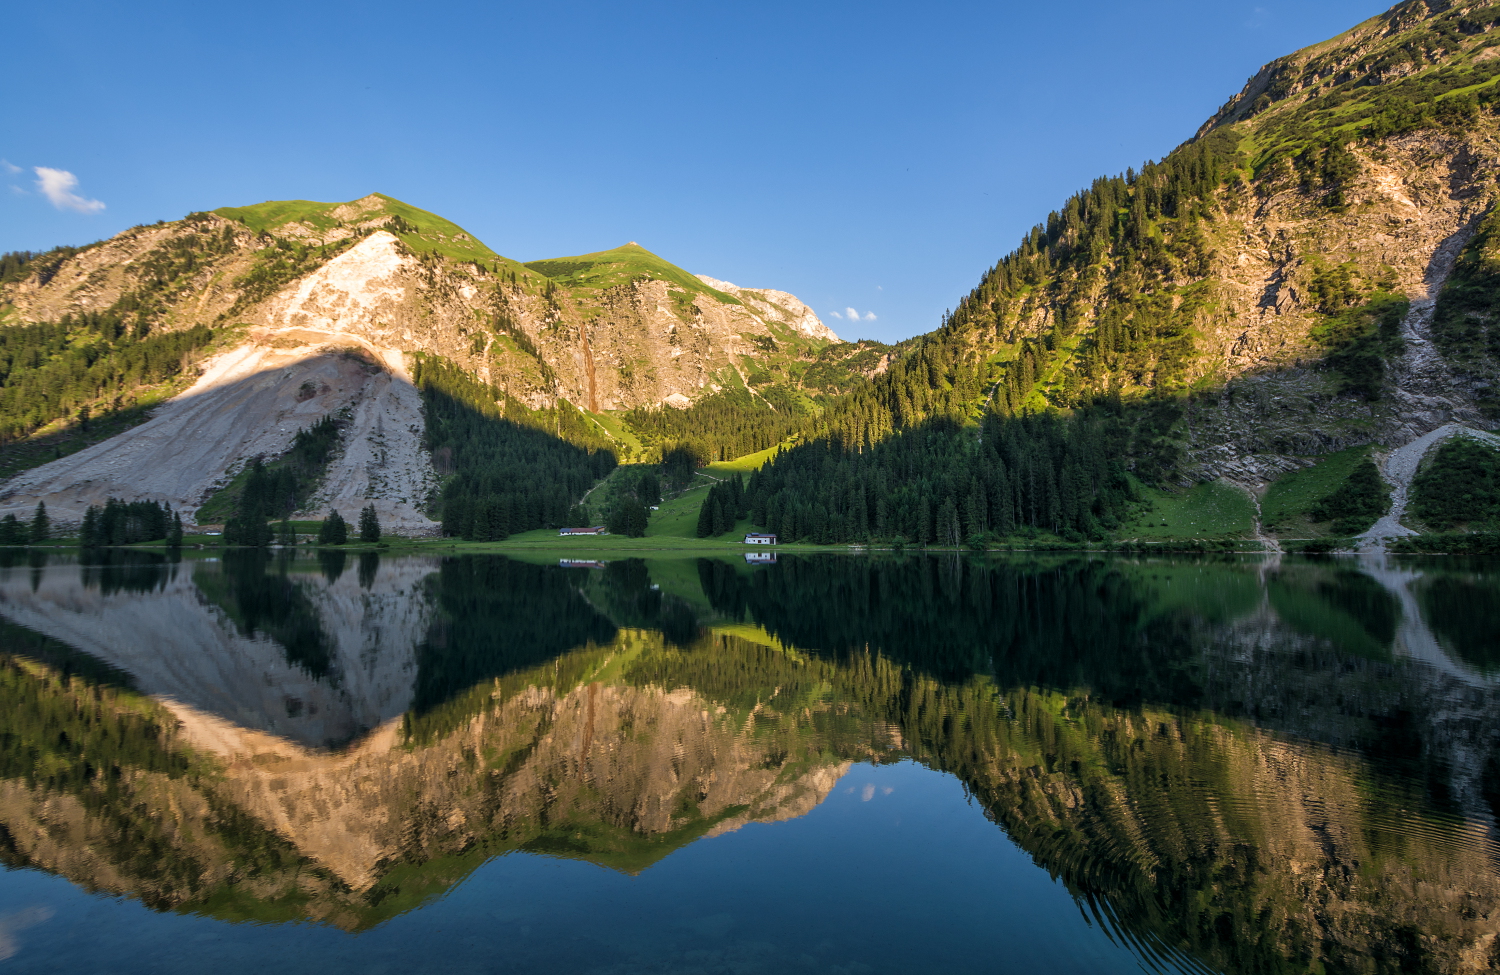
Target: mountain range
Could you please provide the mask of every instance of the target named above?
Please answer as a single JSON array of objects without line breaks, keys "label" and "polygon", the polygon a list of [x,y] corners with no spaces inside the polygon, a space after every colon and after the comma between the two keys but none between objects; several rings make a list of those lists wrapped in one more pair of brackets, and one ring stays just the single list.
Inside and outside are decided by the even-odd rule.
[{"label": "mountain range", "polygon": [[[1138,530],[1142,493],[1222,480],[1255,505],[1280,481],[1354,452],[1386,467],[1398,508],[1381,499],[1397,535],[1411,472],[1385,462],[1390,452],[1427,436],[1490,428],[1500,416],[1500,346],[1496,217],[1500,4],[1408,0],[1336,37],[1267,64],[1188,141],[1158,161],[1093,183],[1046,217],[929,333],[895,346],[842,342],[795,296],[691,274],[634,244],[592,254],[521,263],[499,256],[452,222],[377,193],[342,205],[291,201],[217,210],[126,232],[100,244],[0,259],[6,372],[0,394],[2,509],[21,513],[43,500],[66,521],[108,496],[161,499],[190,515],[240,478],[254,458],[284,457],[299,430],[335,416],[341,444],[327,470],[294,500],[301,513],[375,505],[392,526],[484,537],[559,523],[616,461],[655,461],[685,445],[700,463],[789,444],[751,491],[745,513],[791,537],[836,542],[885,533],[929,543],[1021,530],[1083,535]],[[539,470],[520,429],[571,444],[579,473],[546,496],[506,486]],[[894,460],[904,436],[921,431],[955,443],[917,465]],[[1284,520],[1302,534],[1332,531],[1314,509],[1329,496],[1314,498]],[[801,476],[831,449],[846,475]],[[969,442],[994,444],[993,460],[964,456]],[[1039,433],[1037,417],[1053,417],[1062,432]],[[500,426],[473,428],[468,413]]]},{"label": "mountain range", "polygon": [[[582,409],[593,438],[628,455],[642,448],[624,416],[633,409],[687,406],[714,394],[738,395],[770,409],[797,410],[858,376],[882,369],[887,351],[876,343],[843,343],[804,303],[783,291],[747,288],[686,272],[632,242],[614,250],[522,264],[500,256],[452,223],[377,193],[347,204],[282,202],[193,214],[183,220],[136,228],[93,246],[30,257],[4,288],[13,333],[43,322],[62,333],[34,360],[65,374],[5,417],[7,439],[26,441],[67,430],[62,453],[88,441],[84,427],[163,390],[177,393],[144,423],[14,478],[7,490],[24,505],[46,499],[65,519],[110,496],[149,497],[191,512],[254,456],[279,457],[298,431],[326,415],[341,416],[344,450],[324,479],[317,505],[353,509],[373,499],[389,524],[418,528],[438,477],[422,439],[422,404],[411,379],[418,360],[442,361],[487,387],[517,411]],[[167,351],[180,359],[158,382],[100,382],[88,371],[118,346],[198,333],[200,345]]]}]

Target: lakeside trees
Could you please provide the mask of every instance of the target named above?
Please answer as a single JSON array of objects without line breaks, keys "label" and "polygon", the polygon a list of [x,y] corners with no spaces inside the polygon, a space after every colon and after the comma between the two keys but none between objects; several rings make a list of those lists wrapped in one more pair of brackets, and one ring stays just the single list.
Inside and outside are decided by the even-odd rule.
[{"label": "lakeside trees", "polygon": [[[895,435],[861,450],[832,436],[780,454],[751,477],[743,503],[753,521],[784,540],[835,543],[899,537],[915,543],[956,546],[978,536],[1046,532],[1070,539],[1092,538],[1116,527],[1134,493],[1120,460],[1121,424],[1109,416],[1091,416],[1068,421],[1045,415],[1009,419],[991,415],[978,436],[951,421],[937,421]],[[727,508],[724,488],[721,493],[712,503],[719,511]]]}]

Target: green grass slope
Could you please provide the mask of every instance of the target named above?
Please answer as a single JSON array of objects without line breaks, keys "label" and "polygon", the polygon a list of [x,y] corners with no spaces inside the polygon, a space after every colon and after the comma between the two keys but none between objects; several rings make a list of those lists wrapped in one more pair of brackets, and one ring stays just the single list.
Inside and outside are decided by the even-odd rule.
[{"label": "green grass slope", "polygon": [[1198,484],[1186,491],[1178,493],[1148,489],[1142,492],[1151,505],[1121,532],[1123,536],[1150,540],[1195,538],[1208,539],[1229,539],[1244,538],[1254,531],[1254,505],[1246,492],[1226,483],[1217,481]]},{"label": "green grass slope", "polygon": [[1263,529],[1268,533],[1280,537],[1298,538],[1321,537],[1329,534],[1328,525],[1315,522],[1310,515],[1311,509],[1340,486],[1360,461],[1369,456],[1372,447],[1358,446],[1324,456],[1313,466],[1285,474],[1272,483],[1261,501]]},{"label": "green grass slope", "polygon": [[682,289],[689,294],[704,294],[726,304],[742,304],[737,298],[708,286],[692,274],[633,242],[614,249],[576,256],[554,258],[528,262],[525,267],[555,281],[560,285],[574,289],[582,288],[604,290],[642,278],[665,281]]},{"label": "green grass slope", "polygon": [[[381,201],[380,208],[363,210],[352,222],[366,224],[381,217],[392,218],[386,228],[414,250],[421,252],[437,252],[452,259],[504,265],[513,270],[521,267],[518,263],[502,257],[461,227],[442,217],[383,194],[370,194]],[[304,224],[317,231],[328,231],[344,223],[332,212],[342,207],[356,207],[359,201],[336,203],[299,200],[265,202],[245,207],[225,207],[212,211],[217,215],[243,224],[257,232],[276,234],[277,229],[294,222]]]}]

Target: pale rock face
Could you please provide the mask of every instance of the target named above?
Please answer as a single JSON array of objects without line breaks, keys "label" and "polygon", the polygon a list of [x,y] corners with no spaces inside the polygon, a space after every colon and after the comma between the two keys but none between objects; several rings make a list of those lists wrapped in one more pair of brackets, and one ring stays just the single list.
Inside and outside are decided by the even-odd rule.
[{"label": "pale rock face", "polygon": [[841,341],[831,328],[822,322],[811,308],[789,293],[770,289],[746,289],[729,282],[718,280],[705,275],[697,275],[698,279],[714,289],[730,294],[746,302],[756,311],[769,319],[789,325],[810,338],[832,342]]},{"label": "pale rock face", "polygon": [[384,528],[421,534],[435,526],[419,509],[438,482],[421,440],[423,425],[421,396],[397,367],[399,352],[380,362],[361,342],[340,350],[321,345],[279,349],[252,342],[213,358],[195,386],[163,405],[151,420],[129,432],[12,478],[0,498],[0,512],[28,513],[42,500],[55,520],[79,522],[87,505],[101,505],[108,497],[165,501],[192,523],[192,511],[254,455],[277,456],[289,448],[297,432],[342,409],[350,410],[350,427],[343,432],[341,453],[330,462],[328,474],[306,513],[319,516],[336,507],[346,519],[357,519],[360,509],[373,502]]},{"label": "pale rock face", "polygon": [[377,231],[272,299],[265,312],[266,324],[273,329],[306,329],[317,331],[364,334],[371,329],[377,330],[376,317],[380,312],[393,313],[406,295],[406,283],[401,277],[417,263],[402,254],[400,242],[387,231]]}]

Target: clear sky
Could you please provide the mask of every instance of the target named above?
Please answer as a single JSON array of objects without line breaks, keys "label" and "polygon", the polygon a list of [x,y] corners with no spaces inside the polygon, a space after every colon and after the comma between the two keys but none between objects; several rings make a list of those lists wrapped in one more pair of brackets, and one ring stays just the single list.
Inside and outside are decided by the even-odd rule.
[{"label": "clear sky", "polygon": [[504,255],[525,261],[596,251],[634,240],[692,272],[798,294],[843,336],[893,340],[928,330],[1028,228],[1093,179],[1166,154],[1272,58],[1337,34],[1388,6],[1380,0],[1170,0],[895,4],[761,1],[736,3],[282,3],[78,3],[55,0],[7,7],[0,160],[0,251],[78,244],[197,210],[286,198],[344,201],[378,190],[456,221]]}]

